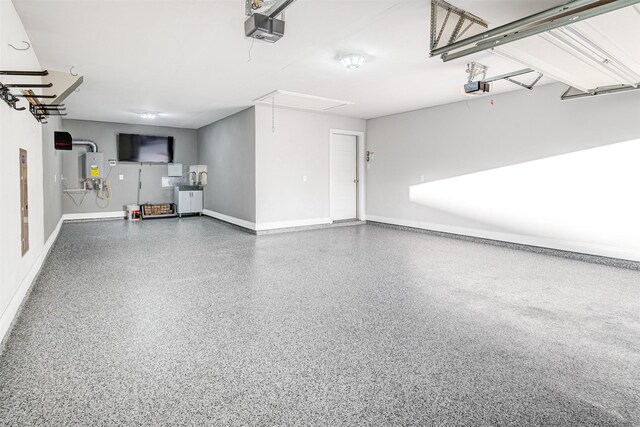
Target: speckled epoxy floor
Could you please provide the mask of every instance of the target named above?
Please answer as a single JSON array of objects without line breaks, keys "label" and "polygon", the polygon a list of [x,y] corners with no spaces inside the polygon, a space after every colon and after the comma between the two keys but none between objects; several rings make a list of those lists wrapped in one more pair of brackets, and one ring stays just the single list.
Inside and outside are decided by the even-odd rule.
[{"label": "speckled epoxy floor", "polygon": [[0,359],[0,421],[2,425],[108,426],[123,425],[348,426],[487,426],[616,426],[640,424],[640,272],[370,225],[255,237],[208,218],[185,218],[129,223],[122,221],[65,224]]}]

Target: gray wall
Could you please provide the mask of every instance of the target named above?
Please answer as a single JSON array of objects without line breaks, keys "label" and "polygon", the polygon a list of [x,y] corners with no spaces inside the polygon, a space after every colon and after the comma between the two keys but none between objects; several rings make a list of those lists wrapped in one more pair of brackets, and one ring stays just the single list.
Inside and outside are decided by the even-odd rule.
[{"label": "gray wall", "polygon": [[63,152],[54,149],[54,132],[61,129],[61,118],[52,116],[42,128],[43,177],[44,219],[44,235],[46,241],[55,229],[63,213],[62,202],[62,185],[61,180]]},{"label": "gray wall", "polygon": [[[270,106],[258,105],[256,109],[256,140],[257,222],[263,224],[293,221],[328,219],[330,215],[329,196],[329,181],[330,129],[358,131],[364,131],[367,123],[363,120],[305,111],[277,108],[275,116],[275,132],[272,131],[272,114]],[[303,182],[303,176],[307,176],[307,181]]]},{"label": "gray wall", "polygon": [[198,130],[198,159],[200,163],[208,166],[208,184],[205,188],[205,208],[215,212],[255,223],[256,216],[255,133],[255,108],[252,107],[204,127]]},{"label": "gray wall", "polygon": [[[137,195],[138,171],[142,168],[142,188],[140,194],[140,203],[173,202],[173,187],[162,187],[162,177],[167,176],[167,166],[132,163],[119,163],[111,168],[106,159],[117,159],[117,133],[126,133],[171,136],[175,138],[174,154],[176,163],[182,163],[186,165],[197,164],[197,130],[152,126],[76,120],[63,120],[62,124],[63,130],[70,132],[74,139],[88,139],[97,143],[100,151],[105,154],[105,169],[113,186],[113,198],[109,202],[98,199],[95,191],[88,194],[81,206],[76,206],[68,195],[63,195],[63,213],[86,213],[123,211],[127,204],[136,203]],[[73,151],[63,153],[63,173],[66,185],[70,188],[79,188],[81,176],[81,156],[87,149],[75,147]],[[119,180],[119,174],[124,175],[124,180]],[[78,202],[81,196],[75,196]]]},{"label": "gray wall", "polygon": [[[367,148],[376,153],[367,170],[367,217],[371,219],[385,218],[397,223],[422,223],[500,232],[513,232],[499,224],[481,223],[476,215],[458,216],[409,201],[409,188],[420,183],[421,175],[426,183],[467,174],[631,140],[640,138],[640,93],[635,92],[570,101],[561,101],[560,96],[566,86],[559,84],[551,84],[528,91],[521,90],[494,96],[495,106],[490,104],[490,98],[486,97],[374,119],[367,121]],[[635,183],[618,182],[611,185],[628,186],[629,194],[635,193]],[[525,227],[531,219],[524,216],[515,219]],[[571,170],[567,170],[567,180],[571,175]],[[594,190],[593,197],[599,197]],[[635,224],[628,224],[631,230]]]}]

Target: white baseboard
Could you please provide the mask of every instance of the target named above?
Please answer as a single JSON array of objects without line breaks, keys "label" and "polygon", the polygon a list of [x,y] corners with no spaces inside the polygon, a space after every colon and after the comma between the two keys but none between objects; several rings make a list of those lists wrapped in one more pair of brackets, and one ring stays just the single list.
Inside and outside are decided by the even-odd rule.
[{"label": "white baseboard", "polygon": [[46,258],[56,240],[57,240],[59,234],[64,220],[63,216],[62,216],[59,221],[56,227],[49,237],[45,243],[44,248],[44,257]]},{"label": "white baseboard", "polygon": [[266,222],[256,224],[256,231],[261,231],[278,229],[287,228],[302,227],[316,225],[331,224],[332,220],[329,218],[312,218],[314,219],[294,220],[288,221]]},{"label": "white baseboard", "polygon": [[[4,341],[12,327],[20,311],[25,300],[28,296],[44,262],[57,238],[60,232],[63,221],[61,217],[58,224],[45,243],[42,252],[25,278],[23,279],[0,319],[0,343],[4,344]],[[4,349],[0,344],[0,352]]]},{"label": "white baseboard", "polygon": [[204,215],[224,221],[247,229],[255,231],[256,229],[256,224],[252,222],[234,217],[223,214],[213,211],[204,208],[203,213]]},{"label": "white baseboard", "polygon": [[270,222],[256,223],[230,216],[206,209],[204,209],[203,214],[210,217],[218,219],[254,231],[262,231],[287,228],[301,227],[315,225],[328,224],[332,223],[331,218],[317,218],[300,220],[284,221]]},{"label": "white baseboard", "polygon": [[463,227],[394,218],[372,215],[368,214],[367,220],[372,221],[427,230],[468,236],[487,239],[560,250],[565,251],[587,254],[634,261],[640,261],[640,253],[629,249],[599,245],[541,237],[485,230]]},{"label": "white baseboard", "polygon": [[85,220],[100,219],[119,218],[123,218],[127,215],[125,211],[112,211],[110,212],[100,212],[82,213],[78,213],[64,214],[62,218],[64,221]]}]

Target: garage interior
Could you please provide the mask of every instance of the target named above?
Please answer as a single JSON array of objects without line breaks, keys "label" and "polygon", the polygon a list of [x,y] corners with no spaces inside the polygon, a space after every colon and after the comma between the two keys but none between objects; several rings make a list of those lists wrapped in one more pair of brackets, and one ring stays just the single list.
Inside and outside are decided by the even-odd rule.
[{"label": "garage interior", "polygon": [[627,426],[640,425],[640,206],[635,185],[640,181],[640,0],[448,0],[367,0],[78,1],[4,0],[0,2],[0,255],[0,425],[123,425]]}]

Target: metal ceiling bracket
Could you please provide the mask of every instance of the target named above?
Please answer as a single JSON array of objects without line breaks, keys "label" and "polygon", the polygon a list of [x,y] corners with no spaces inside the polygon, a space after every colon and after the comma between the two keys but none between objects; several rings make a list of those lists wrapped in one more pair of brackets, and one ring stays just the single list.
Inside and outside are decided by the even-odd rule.
[{"label": "metal ceiling bracket", "polygon": [[534,87],[539,81],[543,76],[543,74],[539,73],[537,77],[532,83],[528,85],[519,81],[515,80],[511,78],[505,78],[505,80],[520,86],[529,90],[532,90]]},{"label": "metal ceiling bracket", "polygon": [[476,62],[472,62],[467,65],[467,69],[466,71],[468,75],[468,82],[470,83],[476,80],[478,76],[482,75],[480,81],[485,82],[489,82],[485,80],[488,68],[488,67],[482,64]]},{"label": "metal ceiling bracket", "polygon": [[268,16],[272,19],[284,13],[284,10],[292,4],[296,0],[245,0],[245,15],[249,16],[263,8],[267,9],[263,12],[259,12]]},{"label": "metal ceiling bracket", "polygon": [[583,92],[570,86],[561,96],[561,100],[567,100],[578,99],[588,97],[632,91],[636,90],[640,90],[640,86],[626,85],[613,85],[611,86],[607,86],[596,88],[595,90],[587,92]]},{"label": "metal ceiling bracket", "polygon": [[276,1],[274,0],[245,0],[245,15],[250,16],[256,11],[264,7],[269,7]]},{"label": "metal ceiling bracket", "polygon": [[484,51],[551,30],[640,3],[640,0],[574,0],[565,4],[527,17],[468,38],[454,42],[442,47],[437,47],[431,50],[431,56],[440,55],[445,62],[472,54]]},{"label": "metal ceiling bracket", "polygon": [[[478,25],[483,28],[488,28],[488,24],[485,21],[474,15],[452,5],[443,0],[431,0],[431,15],[430,38],[430,45],[432,51],[437,48],[443,38],[450,19],[458,19],[453,31],[448,38],[448,43],[450,44],[456,41],[474,25]],[[442,9],[446,14],[442,23],[438,22],[438,9]]]},{"label": "metal ceiling bracket", "polygon": [[[449,42],[450,43],[452,43],[456,41],[462,29],[462,27],[465,21],[466,20],[465,15],[461,15],[459,18],[454,30],[450,37]],[[446,23],[446,21],[444,25],[443,26],[443,30]]]},{"label": "metal ceiling bracket", "polygon": [[[437,4],[432,0],[431,4],[430,19],[430,47],[432,51],[437,44],[436,37],[437,31]],[[444,30],[444,25],[441,29]]]},{"label": "metal ceiling bracket", "polygon": [[435,56],[447,53],[455,49],[463,47],[496,35],[502,34],[511,30],[549,17],[560,13],[564,13],[568,11],[585,5],[593,2],[595,0],[575,0],[564,4],[529,16],[521,19],[484,32],[460,41],[432,50],[431,56]]},{"label": "metal ceiling bracket", "polygon": [[[435,41],[432,41],[432,46],[437,46],[444,32],[446,25],[451,14],[451,10],[448,10],[441,28]],[[435,7],[434,10],[436,10]],[[435,28],[435,27],[436,26],[432,27]]]},{"label": "metal ceiling bracket", "polygon": [[526,84],[520,81],[514,79],[514,77],[526,74],[535,72],[536,71],[528,68],[492,77],[482,81],[488,83],[500,80],[505,80],[520,86],[529,90],[532,90],[534,87],[540,80],[543,76],[543,74],[539,73],[535,80],[531,84]]},{"label": "metal ceiling bracket", "polygon": [[276,18],[282,14],[285,10],[287,8],[297,0],[276,0],[267,12],[267,15],[272,19]]}]

